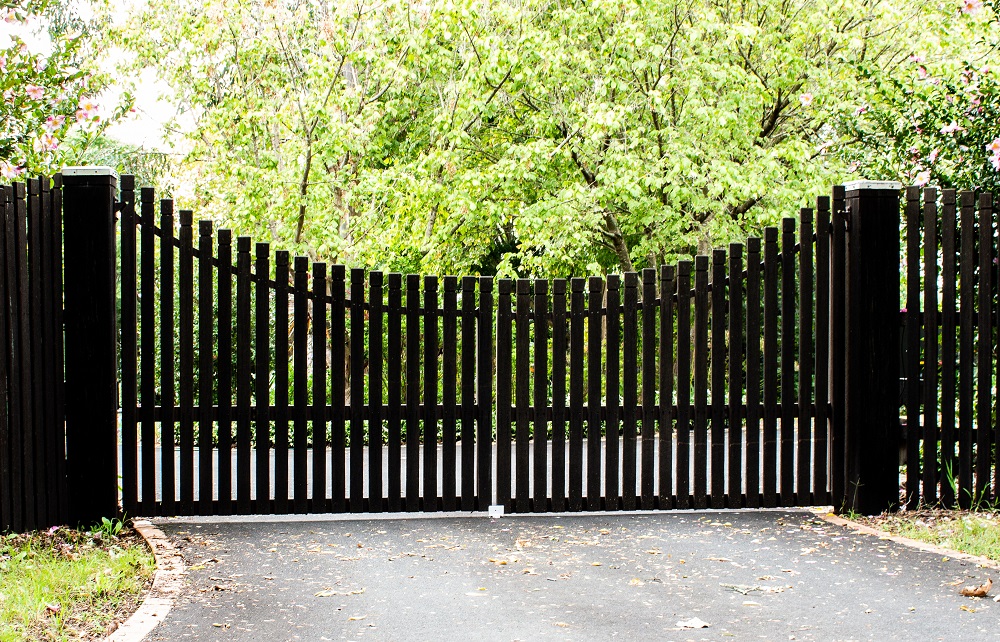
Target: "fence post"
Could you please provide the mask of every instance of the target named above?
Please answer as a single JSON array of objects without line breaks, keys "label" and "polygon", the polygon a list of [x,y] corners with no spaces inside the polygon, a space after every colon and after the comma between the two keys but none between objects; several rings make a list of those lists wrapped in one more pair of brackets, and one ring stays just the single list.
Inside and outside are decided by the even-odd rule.
[{"label": "fence post", "polygon": [[885,181],[853,181],[845,185],[848,230],[846,254],[846,355],[845,451],[846,481],[844,509],[864,514],[872,514],[895,509],[899,502],[898,450],[899,446],[900,311],[900,183]]},{"label": "fence post", "polygon": [[117,361],[115,205],[117,177],[110,167],[67,167],[63,171],[65,350],[65,384],[67,469],[70,516],[71,523],[88,525],[118,514],[117,401]]}]

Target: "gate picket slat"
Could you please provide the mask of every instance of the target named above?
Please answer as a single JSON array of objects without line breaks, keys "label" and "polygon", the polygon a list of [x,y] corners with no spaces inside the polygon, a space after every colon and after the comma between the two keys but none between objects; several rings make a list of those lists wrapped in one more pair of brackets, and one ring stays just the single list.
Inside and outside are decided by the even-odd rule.
[{"label": "gate picket slat", "polygon": [[423,511],[438,511],[437,462],[437,419],[436,415],[439,382],[438,369],[438,284],[436,276],[424,276],[424,287],[423,342],[424,346],[423,427],[424,464],[423,469]]},{"label": "gate picket slat", "polygon": [[975,226],[974,193],[963,190],[960,195],[961,228],[960,232],[961,252],[959,261],[960,271],[960,314],[959,327],[960,331],[959,360],[959,471],[958,480],[959,504],[963,509],[971,506],[974,490],[972,482],[973,464],[972,450],[973,408],[974,325],[973,320],[975,296]]},{"label": "gate picket slat", "polygon": [[530,463],[530,414],[529,416],[531,370],[530,353],[530,333],[529,316],[531,312],[531,284],[528,279],[520,278],[516,280],[515,360],[515,404],[516,408],[515,451],[515,502],[516,512],[523,513],[530,511],[530,481],[529,477]]},{"label": "gate picket slat", "polygon": [[828,196],[819,196],[816,202],[817,217],[816,222],[816,319],[815,362],[815,405],[816,409],[814,467],[813,487],[814,491],[814,501],[824,505],[829,503],[827,458],[829,453],[829,373],[830,287],[830,200]]},{"label": "gate picket slat", "polygon": [[549,400],[548,380],[549,366],[547,357],[549,348],[548,333],[548,281],[543,279],[534,279],[533,322],[534,348],[533,362],[534,374],[533,389],[534,407],[533,442],[533,491],[532,511],[541,512],[548,510],[547,494],[548,442],[547,436],[548,422],[544,413]]},{"label": "gate picket slat", "polygon": [[194,499],[194,455],[193,396],[194,363],[193,348],[193,305],[194,301],[193,280],[193,212],[189,210],[180,210],[178,293],[179,326],[178,331],[179,353],[179,457],[180,461],[179,496],[179,509],[182,514],[189,515],[193,513]]},{"label": "gate picket slat", "polygon": [[[992,324],[991,305],[993,260],[995,256],[992,240],[992,194],[984,193],[979,196],[979,215],[978,324],[977,402],[976,497],[990,502],[990,491],[992,436],[991,414],[992,404],[991,396],[992,374]],[[912,450],[913,455],[909,462],[915,462],[914,467],[919,465],[918,444],[914,438]],[[913,417],[918,420],[919,397],[914,394]],[[917,300],[920,294],[918,289],[913,298]],[[919,468],[913,479],[919,480]]]},{"label": "gate picket slat", "polygon": [[477,402],[479,411],[477,421],[477,509],[483,510],[493,503],[492,479],[493,417],[490,406],[493,395],[493,352],[494,348],[493,335],[493,278],[488,276],[479,277],[478,335],[477,342]]},{"label": "gate picket slat", "polygon": [[257,243],[255,247],[254,287],[255,291],[255,325],[254,358],[255,371],[254,384],[256,472],[255,477],[255,511],[259,513],[271,513],[271,486],[270,469],[271,447],[269,408],[270,408],[270,375],[271,371],[270,348],[270,263],[269,254],[270,248],[268,243]]},{"label": "gate picket slat", "polygon": [[765,229],[764,250],[764,300],[763,395],[764,399],[763,426],[763,505],[769,508],[777,506],[777,434],[778,390],[777,379],[778,295],[778,251],[777,247],[778,229],[769,227]]},{"label": "gate picket slat", "polygon": [[293,303],[293,316],[294,314],[292,371],[293,387],[293,433],[292,437],[293,467],[292,475],[294,512],[302,514],[308,512],[308,426],[307,422],[308,402],[308,353],[309,301],[307,296],[308,290],[308,257],[296,256],[294,260]]},{"label": "gate picket slat", "polygon": [[677,420],[676,507],[682,509],[690,508],[691,425],[691,274],[693,265],[692,261],[682,261],[678,263],[677,286],[677,405],[678,411]]},{"label": "gate picket slat", "polygon": [[201,515],[214,515],[213,498],[213,452],[214,448],[213,425],[211,416],[206,410],[213,407],[213,384],[215,377],[213,370],[214,338],[213,273],[212,259],[213,253],[213,224],[211,220],[200,220],[199,224],[198,299],[199,358],[198,373],[198,405],[201,410],[199,418],[198,435],[199,460],[198,511]]},{"label": "gate picket slat", "polygon": [[312,513],[321,513],[329,511],[326,474],[327,462],[327,373],[327,306],[326,302],[327,282],[327,264],[315,261],[312,265],[312,346],[312,422],[312,493],[310,509]]},{"label": "gate picket slat", "polygon": [[640,484],[641,509],[652,510],[655,506],[654,482],[655,476],[654,466],[655,458],[656,381],[657,376],[655,352],[656,348],[656,270],[652,268],[645,268],[642,273],[642,353],[641,361],[642,383],[642,414],[640,455],[641,459]]},{"label": "gate picket slat", "polygon": [[[23,340],[22,305],[23,280],[21,274],[23,245],[21,238],[18,210],[24,197],[24,183],[14,183],[9,186],[8,199],[5,209],[5,257],[8,299],[5,311],[9,316],[10,350],[9,358],[10,412],[10,478],[15,484],[24,485],[24,428],[31,410],[23,406],[24,390],[31,387],[23,367],[22,353],[27,342]],[[19,531],[28,527],[25,518],[27,493],[13,493],[11,505],[11,529]]]},{"label": "gate picket slat", "polygon": [[565,465],[566,413],[566,395],[567,333],[566,298],[567,281],[563,279],[555,279],[552,284],[552,462],[552,478],[551,487],[552,511],[559,512],[566,510],[566,469]]},{"label": "gate picket slat", "polygon": [[726,336],[726,254],[724,250],[714,250],[712,256],[711,283],[711,342],[710,346],[712,394],[711,401],[711,507],[716,508],[725,508],[725,492],[726,458],[724,414],[726,409]]},{"label": "gate picket slat", "polygon": [[41,179],[36,178],[27,180],[28,192],[26,218],[27,226],[26,237],[27,265],[26,282],[28,295],[29,333],[30,348],[24,351],[30,354],[31,409],[32,421],[24,427],[31,433],[31,439],[24,442],[31,445],[31,452],[25,451],[26,479],[34,484],[34,491],[25,496],[33,499],[26,506],[31,512],[35,525],[44,525],[48,509],[48,498],[46,490],[46,453],[47,447],[44,421],[45,409],[44,391],[44,338],[36,331],[42,324],[42,284],[41,273],[42,261],[40,189]]},{"label": "gate picket slat", "polygon": [[[51,195],[52,203],[52,234],[54,251],[51,256],[52,263],[54,308],[51,321],[55,332],[54,352],[56,361],[55,396],[54,402],[57,418],[55,429],[56,443],[65,443],[64,369],[62,356],[64,352],[63,341],[63,285],[62,182],[62,174],[56,174],[53,178]],[[60,521],[69,520],[68,493],[65,487],[61,485],[57,498]],[[57,457],[56,466],[57,477],[61,480],[66,478],[66,457]]]},{"label": "gate picket slat", "polygon": [[624,279],[623,334],[622,367],[623,381],[622,442],[622,507],[626,510],[636,510],[637,479],[637,419],[636,408],[638,404],[638,344],[639,340],[638,317],[638,297],[639,275],[634,272],[627,272]]},{"label": "gate picket slat", "polygon": [[937,487],[938,447],[939,436],[938,423],[938,371],[936,366],[938,359],[938,252],[937,229],[938,219],[936,188],[923,188],[923,261],[921,266],[923,273],[923,329],[924,363],[935,367],[924,367],[922,398],[924,408],[923,419],[923,479],[922,498],[925,503],[934,504],[938,497]]},{"label": "gate picket slat", "polygon": [[[952,189],[944,189],[942,193],[941,223],[942,245],[941,367],[940,409],[941,425],[941,460],[942,474],[947,478],[958,479],[955,467],[955,416],[956,324],[956,267],[955,263],[956,191]],[[954,506],[955,498],[950,483],[942,483],[940,496],[943,504],[949,507]]]},{"label": "gate picket slat", "polygon": [[636,485],[637,481],[636,458],[637,425],[636,408],[638,401],[637,395],[638,345],[639,338],[637,318],[639,274],[632,272],[627,272],[624,281],[623,358],[623,448],[622,481],[623,509],[628,510],[636,510]]},{"label": "gate picket slat", "polygon": [[584,308],[584,293],[585,279],[577,277],[571,279],[570,344],[570,413],[569,476],[569,511],[580,511],[583,507],[583,422],[584,418],[583,401],[584,390],[583,386],[584,364],[584,327],[586,319]]},{"label": "gate picket slat", "polygon": [[237,341],[236,356],[237,372],[237,509],[239,514],[249,514],[252,509],[251,482],[252,478],[251,439],[251,405],[252,401],[251,366],[251,238],[241,235],[237,240],[237,315],[236,319]]},{"label": "gate picket slat", "polygon": [[154,255],[155,239],[153,231],[154,220],[154,192],[152,188],[141,188],[140,193],[140,213],[143,223],[140,234],[140,380],[140,429],[141,451],[140,455],[141,475],[141,514],[146,515],[155,515],[156,460],[154,411],[155,401],[156,324],[155,319],[155,268]]},{"label": "gate picket slat", "polygon": [[778,504],[782,506],[794,506],[795,458],[795,358],[796,354],[795,327],[795,298],[796,284],[794,247],[795,241],[795,221],[791,218],[783,218],[782,223],[781,254],[780,371],[780,482]]},{"label": "gate picket slat", "polygon": [[383,450],[382,429],[383,425],[382,404],[384,355],[383,350],[384,326],[383,289],[384,277],[381,271],[370,271],[369,276],[369,320],[368,343],[369,347],[368,388],[369,401],[368,420],[368,435],[369,457],[368,464],[369,491],[368,512],[381,512],[383,508]]},{"label": "gate picket slat", "polygon": [[476,320],[475,315],[476,277],[466,276],[461,279],[461,400],[461,511],[471,511],[475,509],[475,450],[476,446],[475,429],[476,343]]},{"label": "gate picket slat", "polygon": [[845,373],[845,360],[841,357],[845,352],[845,309],[846,225],[845,190],[843,186],[835,186],[832,191],[831,260],[831,312],[830,353],[831,357],[830,378],[832,419],[830,441],[832,465],[830,469],[832,504],[842,506],[846,498],[844,422],[846,380]]},{"label": "gate picket slat", "polygon": [[660,510],[673,508],[673,442],[674,434],[673,425],[675,416],[673,409],[674,366],[674,298],[676,291],[676,272],[674,266],[662,265],[660,271],[660,297],[659,352],[660,356],[659,371],[658,426],[659,430],[658,507]]},{"label": "gate picket slat", "polygon": [[[60,496],[65,490],[58,468],[58,461],[64,459],[64,450],[58,446],[66,442],[59,428],[60,422],[57,401],[57,379],[62,379],[62,373],[56,374],[63,353],[56,351],[56,335],[62,328],[54,324],[55,307],[62,303],[62,289],[55,289],[55,268],[54,255],[58,255],[59,267],[62,259],[61,247],[55,244],[54,234],[53,190],[50,177],[41,177],[42,248],[42,318],[45,415],[44,420],[47,447],[45,461],[47,504],[46,524],[64,523],[68,518],[60,510]],[[129,453],[130,481],[126,482],[123,468],[123,484],[128,484],[130,496],[128,502],[134,514],[137,495],[136,473],[138,452],[136,415],[137,407],[136,376],[137,343],[136,338],[136,280],[134,210],[135,204],[134,177],[122,176],[122,207],[131,210],[127,221],[132,225],[129,262],[131,275],[122,274],[122,286],[131,298],[130,305],[122,308],[123,313],[128,312],[129,327],[127,341],[123,333],[123,354],[127,347],[129,366],[129,382],[122,382],[123,430],[126,421],[130,427],[128,437]],[[126,503],[123,490],[123,508]]]},{"label": "gate picket slat", "polygon": [[707,508],[708,476],[708,400],[707,396],[708,384],[708,307],[709,303],[708,286],[708,274],[709,256],[699,255],[695,259],[694,340],[694,401],[695,405],[694,426],[694,508]]},{"label": "gate picket slat", "polygon": [[[331,270],[330,290],[331,288],[330,335],[331,339],[330,358],[331,434],[331,500],[333,512],[344,513],[347,509],[346,452],[346,393],[347,360],[346,305],[346,269],[344,265],[332,265]],[[398,328],[394,339],[399,342]],[[398,416],[399,400],[397,399],[396,407]],[[399,282],[397,278],[397,293],[399,289]],[[390,461],[393,454],[390,449]]]},{"label": "gate picket slat", "polygon": [[20,494],[20,482],[11,477],[11,458],[10,441],[12,428],[17,425],[10,421],[10,399],[8,391],[9,373],[11,369],[8,361],[13,343],[11,338],[8,334],[9,322],[7,317],[12,307],[8,298],[6,263],[2,258],[8,255],[6,248],[6,225],[7,207],[10,197],[10,187],[0,185],[0,253],[0,343],[0,406],[0,530],[6,531],[13,527],[12,510],[13,497]]},{"label": "gate picket slat", "polygon": [[445,276],[443,280],[442,347],[442,378],[441,382],[442,416],[442,511],[453,511],[457,509],[457,477],[458,467],[456,447],[456,428],[457,394],[457,352],[458,346],[457,323],[457,293],[458,281],[456,276]]},{"label": "gate picket slat", "polygon": [[175,336],[174,331],[174,287],[173,202],[169,200],[160,200],[160,227],[161,231],[160,252],[160,379],[161,387],[160,404],[162,408],[160,425],[161,461],[161,514],[172,515],[177,513],[175,501],[175,476],[174,459],[175,437],[174,410],[175,406],[174,377]]},{"label": "gate picket slat", "polygon": [[[232,358],[219,358],[218,363],[218,456],[217,463],[218,515],[228,515],[232,513],[231,457],[232,447]],[[230,229],[220,229],[217,237],[219,266],[218,275],[218,353],[220,355],[233,355],[232,336],[232,238]]]},{"label": "gate picket slat", "polygon": [[813,333],[813,258],[812,254],[813,240],[813,211],[809,208],[802,208],[800,212],[799,247],[798,366],[798,397],[799,409],[797,421],[798,436],[797,445],[797,467],[796,504],[801,505],[811,505],[813,457],[812,448],[813,373],[813,344],[815,340]]},{"label": "gate picket slat", "polygon": [[601,407],[602,315],[604,281],[599,277],[590,277],[588,281],[587,346],[587,466],[586,509],[590,511],[601,510],[601,438],[602,434]]},{"label": "gate picket slat", "polygon": [[756,508],[761,505],[760,464],[761,458],[761,422],[763,415],[761,404],[761,337],[761,238],[751,236],[747,241],[746,319],[746,498],[747,507]]},{"label": "gate picket slat", "polygon": [[[402,390],[401,386],[402,364],[400,357],[403,349],[402,336],[402,275],[398,273],[389,273],[388,280],[387,352],[387,396],[388,478],[387,507],[392,513],[402,509],[402,445],[401,412]],[[334,332],[333,337],[339,336]]]},{"label": "gate picket slat", "polygon": [[282,250],[275,253],[275,279],[276,283],[275,300],[275,354],[274,367],[275,389],[275,437],[274,441],[275,463],[274,479],[275,483],[274,497],[275,512],[280,514],[290,512],[288,500],[289,496],[289,471],[288,467],[289,429],[289,293],[289,252]]},{"label": "gate picket slat", "polygon": [[506,512],[511,511],[513,507],[511,501],[511,454],[512,368],[512,331],[511,294],[513,287],[513,281],[509,279],[501,279],[498,284],[497,320],[496,411],[497,422],[496,431],[496,504],[503,505]]},{"label": "gate picket slat", "polygon": [[609,511],[621,508],[621,491],[619,483],[620,463],[620,427],[622,406],[620,396],[621,379],[620,362],[622,341],[621,336],[621,284],[619,276],[609,274],[607,278],[606,313],[606,379],[605,402],[607,408],[606,427],[606,456],[605,489],[606,506]]},{"label": "gate picket slat", "polygon": [[[137,321],[136,234],[134,176],[124,175],[121,179],[121,231],[120,235],[121,253],[121,319],[122,463],[122,507],[126,514],[137,514],[138,437],[136,416],[137,408]],[[61,267],[61,248],[53,244],[52,229],[53,214],[47,180],[43,180],[43,204],[46,229],[46,268],[45,281],[49,290],[45,299],[47,384],[53,386],[55,381],[54,357],[62,362],[61,353],[57,358],[53,352],[56,327],[52,324],[54,304],[61,305],[63,292],[54,290],[54,273],[53,252],[58,252]],[[56,407],[54,389],[49,387],[47,409],[50,414],[49,426],[55,430]],[[58,492],[57,464],[55,457],[48,462],[50,490]],[[57,521],[58,507],[52,506],[57,510],[50,512],[50,521]],[[0,395],[4,394],[7,376],[4,372],[4,381],[0,383]],[[7,303],[0,282],[0,302]],[[5,330],[0,327],[0,338],[5,336]],[[0,430],[6,431],[6,426],[0,426]],[[54,455],[57,449],[49,449]],[[4,497],[4,509],[8,500]],[[0,415],[7,415],[0,409]]]},{"label": "gate picket slat", "polygon": [[733,243],[729,245],[728,329],[729,343],[728,358],[729,366],[727,383],[729,396],[728,421],[728,496],[727,507],[733,509],[743,507],[742,487],[743,477],[743,420],[742,411],[744,384],[743,373],[744,357],[743,274],[743,244]]},{"label": "gate picket slat", "polygon": [[419,370],[420,366],[420,324],[419,275],[409,274],[406,277],[406,372],[405,376],[406,394],[406,472],[405,511],[410,512],[420,511],[420,462],[419,458],[420,440],[419,414],[420,386]]},{"label": "gate picket slat", "polygon": [[349,507],[351,513],[359,513],[364,511],[364,454],[365,428],[363,414],[365,401],[364,397],[365,337],[364,308],[365,272],[360,268],[352,268],[350,272],[350,410],[350,496]]},{"label": "gate picket slat", "polygon": [[906,492],[905,503],[908,510],[915,510],[919,504],[920,462],[919,456],[920,434],[919,408],[921,391],[918,384],[920,375],[920,221],[920,187],[912,186],[906,189],[906,204],[905,208],[906,224],[906,259],[905,344],[904,375],[906,379]]}]

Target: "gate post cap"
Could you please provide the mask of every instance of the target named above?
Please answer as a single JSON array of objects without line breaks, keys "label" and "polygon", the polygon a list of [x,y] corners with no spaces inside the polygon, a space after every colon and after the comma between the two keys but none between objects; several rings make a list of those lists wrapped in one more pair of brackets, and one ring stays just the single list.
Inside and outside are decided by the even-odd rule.
[{"label": "gate post cap", "polygon": [[844,187],[846,192],[866,190],[886,190],[897,191],[902,189],[902,184],[897,181],[882,181],[860,180],[845,182]]},{"label": "gate post cap", "polygon": [[111,167],[107,166],[68,166],[63,168],[61,172],[64,177],[105,176],[111,176],[117,179],[119,174]]}]

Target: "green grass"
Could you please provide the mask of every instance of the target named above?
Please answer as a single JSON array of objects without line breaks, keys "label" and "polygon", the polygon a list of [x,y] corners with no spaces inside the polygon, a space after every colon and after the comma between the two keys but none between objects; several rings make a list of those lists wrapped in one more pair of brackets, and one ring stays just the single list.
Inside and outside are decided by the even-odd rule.
[{"label": "green grass", "polygon": [[110,533],[80,531],[60,528],[21,535],[0,536],[0,642],[31,640],[77,640],[98,639],[104,636],[115,622],[122,620],[136,608],[153,574],[155,562],[147,547],[133,531],[125,530],[113,537]]},{"label": "green grass", "polygon": [[1000,513],[993,511],[921,510],[902,512],[891,515],[884,515],[864,521],[885,531],[967,553],[1000,561]]}]

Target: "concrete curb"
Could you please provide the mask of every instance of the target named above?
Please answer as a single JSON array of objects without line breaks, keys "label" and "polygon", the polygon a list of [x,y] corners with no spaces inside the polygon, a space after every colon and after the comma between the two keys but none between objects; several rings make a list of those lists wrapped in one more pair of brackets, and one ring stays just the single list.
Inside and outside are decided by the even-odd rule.
[{"label": "concrete curb", "polygon": [[134,528],[144,539],[155,556],[156,568],[152,586],[137,611],[116,629],[112,634],[105,638],[104,642],[139,642],[155,628],[166,617],[181,590],[185,573],[185,566],[182,558],[168,538],[157,528],[148,521],[140,520],[133,523]]},{"label": "concrete curb", "polygon": [[829,523],[848,528],[859,533],[877,537],[884,540],[888,540],[908,547],[954,559],[972,562],[981,567],[1000,570],[1000,563],[984,557],[969,554],[901,536],[896,535],[845,519],[828,512],[823,513],[817,512],[816,514]]}]

